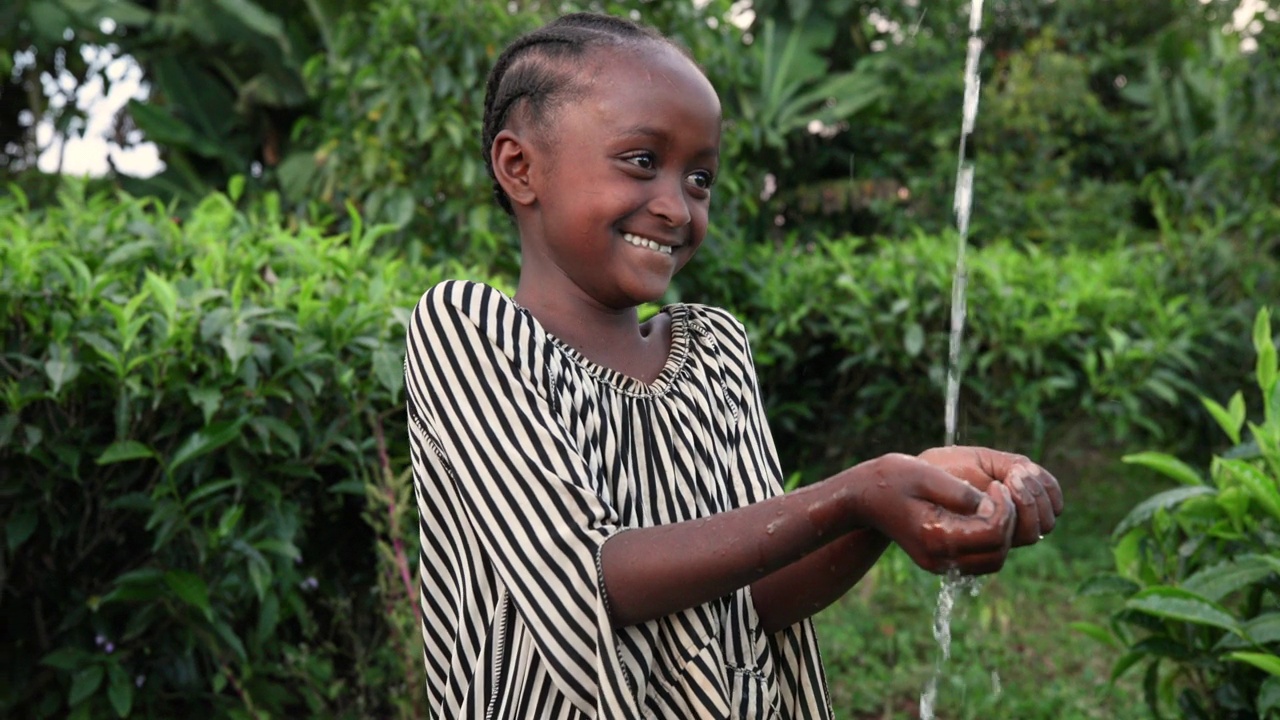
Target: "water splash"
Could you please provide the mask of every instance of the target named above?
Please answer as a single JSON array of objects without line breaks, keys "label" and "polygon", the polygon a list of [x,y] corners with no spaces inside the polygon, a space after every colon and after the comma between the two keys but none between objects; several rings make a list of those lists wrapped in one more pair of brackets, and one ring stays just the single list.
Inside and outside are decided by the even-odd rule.
[{"label": "water splash", "polygon": [[920,720],[934,720],[938,684],[942,674],[943,667],[950,658],[951,646],[951,622],[957,598],[966,592],[971,596],[976,596],[980,590],[981,582],[977,577],[961,575],[957,570],[950,570],[942,581],[933,623],[933,635],[940,648],[940,654],[935,663],[934,671],[921,697],[920,704]]},{"label": "water splash", "polygon": [[[945,446],[954,445],[956,440],[961,373],[961,354],[964,328],[967,312],[967,272],[966,252],[973,197],[974,165],[966,156],[967,146],[975,125],[980,95],[979,63],[984,44],[980,35],[983,0],[970,0],[969,34],[964,74],[964,99],[962,113],[962,129],[959,146],[956,185],[953,205],[958,233],[956,266],[953,278],[950,337],[945,404]],[[949,660],[951,645],[951,618],[957,594],[966,590],[975,596],[980,588],[976,578],[962,576],[956,571],[950,571],[943,580],[934,620],[934,636],[940,647],[940,656],[920,700],[920,720],[934,720],[938,685],[945,663]],[[998,675],[993,674],[994,685],[998,688]]]}]

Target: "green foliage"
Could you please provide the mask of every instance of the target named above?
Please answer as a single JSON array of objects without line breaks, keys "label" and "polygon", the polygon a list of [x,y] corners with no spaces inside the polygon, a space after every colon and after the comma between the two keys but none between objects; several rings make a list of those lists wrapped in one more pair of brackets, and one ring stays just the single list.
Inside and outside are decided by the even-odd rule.
[{"label": "green foliage", "polygon": [[[1117,244],[1102,250],[1066,249],[1059,255],[1006,243],[993,243],[968,253],[968,291],[970,314],[964,338],[964,367],[960,431],[966,441],[1011,445],[1038,454],[1058,431],[1084,423],[1097,429],[1096,438],[1128,443],[1150,437],[1176,443],[1200,422],[1179,403],[1179,396],[1209,376],[1237,376],[1217,351],[1236,342],[1233,330],[1244,325],[1244,317],[1220,298],[1211,299],[1178,281],[1178,266],[1160,246]],[[803,243],[794,238],[777,246],[753,245],[713,236],[679,280],[681,297],[733,308],[751,329],[756,361],[774,429],[791,465],[814,473],[880,452],[935,444],[940,436],[949,332],[949,302],[955,254],[955,236],[917,234],[904,240],[840,238]],[[1250,264],[1268,268],[1265,259],[1246,254],[1222,261],[1246,276]]]},{"label": "green foliage", "polygon": [[294,199],[316,198],[327,203],[354,202],[371,221],[412,228],[414,237],[428,248],[455,254],[469,248],[479,256],[497,256],[504,250],[506,220],[493,200],[479,145],[486,73],[507,40],[534,26],[538,16],[530,12],[509,12],[507,2],[498,0],[464,3],[441,0],[384,0],[371,4],[364,12],[345,15],[335,28],[333,51],[308,63],[307,76],[313,94],[321,100],[317,119],[304,119],[297,128],[304,148],[286,159],[280,171],[284,192]]},{"label": "green foliage", "polygon": [[1277,354],[1268,310],[1258,312],[1252,333],[1257,355],[1254,375],[1262,404],[1261,422],[1249,422],[1243,393],[1235,393],[1225,406],[1205,397],[1203,403],[1235,447],[1211,461],[1208,479],[1177,459],[1159,452],[1130,455],[1125,460],[1161,472],[1182,485],[1160,493],[1137,505],[1114,531],[1114,552],[1117,574],[1096,577],[1081,589],[1085,594],[1119,592],[1125,601],[1112,614],[1108,629],[1096,625],[1084,629],[1127,650],[1114,666],[1113,679],[1145,664],[1144,686],[1147,704],[1155,714],[1173,708],[1186,719],[1271,717],[1280,707],[1280,385],[1277,381]]},{"label": "green foliage", "polygon": [[475,274],[458,266],[417,267],[373,252],[384,227],[367,228],[352,214],[350,233],[329,236],[312,224],[287,222],[272,195],[242,211],[236,205],[239,181],[230,195],[210,195],[180,223],[156,200],[81,194],[75,186],[64,188],[58,206],[31,212],[20,190],[0,200],[0,320],[3,340],[0,424],[0,492],[5,533],[0,635],[7,659],[0,674],[0,713],[8,717],[207,716],[423,716],[417,632],[410,614],[417,589],[406,582],[415,547],[408,485],[401,370],[405,322],[418,293],[443,276]]},{"label": "green foliage", "polygon": [[[289,147],[293,122],[313,104],[302,77],[302,64],[325,43],[332,17],[353,4],[342,0],[290,0],[262,5],[252,0],[194,1],[147,3],[100,0],[80,0],[76,2],[19,2],[9,13],[14,16],[12,49],[32,53],[32,62],[22,68],[29,84],[59,87],[65,102],[44,104],[29,96],[26,104],[36,119],[50,120],[71,138],[86,128],[75,95],[94,81],[110,85],[113,79],[104,62],[86,60],[103,48],[113,57],[129,55],[144,68],[152,91],[146,101],[132,100],[125,111],[128,120],[115,135],[120,142],[137,141],[136,132],[160,146],[165,170],[146,180],[122,177],[119,182],[133,193],[196,200],[237,174],[251,175],[265,186]],[[12,162],[20,166],[32,164],[37,148],[26,146]],[[15,123],[17,130],[29,133],[35,122]],[[2,148],[14,153],[16,145]]]}]

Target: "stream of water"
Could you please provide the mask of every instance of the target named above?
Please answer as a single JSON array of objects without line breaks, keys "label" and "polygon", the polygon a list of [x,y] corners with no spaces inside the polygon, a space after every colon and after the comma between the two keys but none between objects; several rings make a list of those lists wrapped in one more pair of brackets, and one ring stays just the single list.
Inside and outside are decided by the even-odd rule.
[{"label": "stream of water", "polygon": [[[955,213],[958,232],[956,265],[953,278],[949,350],[945,404],[945,445],[954,445],[956,440],[962,360],[961,355],[964,326],[967,312],[967,272],[966,253],[973,194],[974,165],[965,155],[975,124],[980,94],[979,63],[983,46],[980,35],[983,0],[970,0],[969,34],[964,74],[964,96],[956,182],[953,208]],[[943,578],[933,624],[933,634],[941,649],[933,673],[921,696],[919,720],[934,720],[939,679],[950,656],[951,638],[951,618],[957,596],[966,591],[975,596],[979,591],[979,580],[951,571]],[[999,693],[998,675],[993,672],[993,685]]]}]

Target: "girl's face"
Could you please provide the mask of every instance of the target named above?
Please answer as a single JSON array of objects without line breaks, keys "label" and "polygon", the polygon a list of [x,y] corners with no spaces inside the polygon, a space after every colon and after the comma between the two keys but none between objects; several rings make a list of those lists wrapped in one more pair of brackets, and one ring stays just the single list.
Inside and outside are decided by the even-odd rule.
[{"label": "girl's face", "polygon": [[674,49],[654,43],[635,49],[601,50],[591,56],[586,93],[561,107],[543,133],[542,162],[531,165],[536,198],[528,225],[522,224],[526,271],[536,268],[538,282],[568,282],[558,290],[579,293],[607,308],[620,309],[661,299],[673,275],[692,257],[705,236],[712,183],[719,165],[720,105],[714,89],[693,63]]}]

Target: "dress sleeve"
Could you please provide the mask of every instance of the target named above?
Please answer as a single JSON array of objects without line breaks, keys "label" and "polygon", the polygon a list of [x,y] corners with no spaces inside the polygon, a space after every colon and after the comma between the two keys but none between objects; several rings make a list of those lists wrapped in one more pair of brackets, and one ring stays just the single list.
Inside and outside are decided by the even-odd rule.
[{"label": "dress sleeve", "polygon": [[469,524],[512,597],[517,612],[530,629],[543,661],[565,696],[588,716],[597,716],[604,695],[616,700],[627,693],[598,563],[599,552],[605,540],[618,529],[618,513],[599,497],[591,472],[553,411],[537,354],[533,324],[509,300],[491,288],[471,283],[445,282],[428,291],[414,311],[408,337],[406,372],[409,410],[424,427],[459,494]]}]

